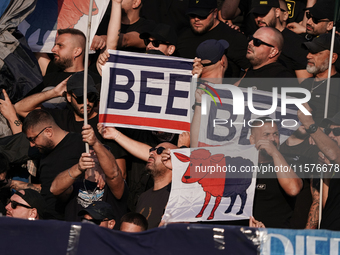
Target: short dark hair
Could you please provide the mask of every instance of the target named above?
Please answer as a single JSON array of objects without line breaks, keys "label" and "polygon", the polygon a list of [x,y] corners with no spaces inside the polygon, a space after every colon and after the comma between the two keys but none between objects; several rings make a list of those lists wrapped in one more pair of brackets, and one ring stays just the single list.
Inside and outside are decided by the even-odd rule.
[{"label": "short dark hair", "polygon": [[41,109],[37,109],[32,111],[26,116],[26,117],[24,120],[22,129],[23,133],[26,133],[27,131],[28,130],[39,125],[43,123],[48,125],[52,125],[52,126],[56,125],[56,124],[51,114],[45,110]]},{"label": "short dark hair", "polygon": [[148,223],[146,219],[142,214],[131,212],[127,213],[121,218],[120,224],[122,224],[124,222],[132,223],[136,225],[141,227],[142,229],[142,231],[144,231],[148,229]]},{"label": "short dark hair", "polygon": [[80,37],[82,39],[79,42],[80,45],[84,52],[86,43],[86,38],[85,34],[81,31],[77,29],[71,28],[67,28],[65,29],[58,29],[58,35],[66,34],[70,34],[75,35]]}]

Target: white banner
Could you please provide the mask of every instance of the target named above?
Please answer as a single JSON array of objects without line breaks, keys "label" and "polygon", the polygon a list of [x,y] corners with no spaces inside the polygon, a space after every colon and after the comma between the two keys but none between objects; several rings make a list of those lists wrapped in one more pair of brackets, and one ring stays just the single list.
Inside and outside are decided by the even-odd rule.
[{"label": "white banner", "polygon": [[166,56],[137,53],[118,51],[110,51],[110,58],[103,68],[103,72],[101,94],[99,117],[99,121],[108,126],[124,127],[151,130],[155,130],[173,133],[181,133],[184,131],[190,131],[190,87],[191,73],[193,61],[189,59],[178,58]]},{"label": "white banner", "polygon": [[181,149],[171,151],[172,167],[172,185],[169,200],[164,214],[169,222],[221,221],[248,219],[252,214],[253,203],[256,178],[256,173],[252,173],[251,169],[257,168],[258,158],[258,154],[255,146],[232,146],[198,148],[194,149]]},{"label": "white banner", "polygon": [[[24,34],[32,51],[35,52],[41,52],[50,53],[55,43],[55,39],[58,29],[73,28],[79,29],[86,35],[88,25],[89,5],[91,0],[65,0],[61,1],[53,0],[38,0],[35,10],[18,26],[19,30]],[[91,42],[104,15],[110,0],[94,0],[93,3],[92,13],[90,42]]]}]

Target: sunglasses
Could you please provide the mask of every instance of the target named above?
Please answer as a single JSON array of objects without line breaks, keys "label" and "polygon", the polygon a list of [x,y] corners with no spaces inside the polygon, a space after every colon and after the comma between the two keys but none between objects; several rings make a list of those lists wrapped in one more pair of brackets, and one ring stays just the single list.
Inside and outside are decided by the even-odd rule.
[{"label": "sunglasses", "polygon": [[84,222],[85,222],[97,225],[98,225],[98,226],[102,223],[100,222],[109,221],[109,219],[100,220],[94,219],[90,219],[82,218],[81,221]]},{"label": "sunglasses", "polygon": [[311,12],[306,12],[306,16],[308,20],[311,19],[312,19],[313,23],[318,24],[320,22],[327,22],[330,20],[326,19],[318,19],[314,17],[309,13]]},{"label": "sunglasses", "polygon": [[274,46],[265,42],[263,42],[263,41],[252,36],[249,36],[248,38],[248,42],[253,41],[253,45],[256,47],[258,47],[262,45],[262,44],[267,46],[269,47],[273,47],[274,49]]},{"label": "sunglasses", "polygon": [[159,155],[166,149],[164,147],[160,147],[156,148],[154,147],[149,149],[149,153],[154,152],[152,151],[157,151],[155,152]]},{"label": "sunglasses", "polygon": [[324,131],[325,134],[328,135],[332,132],[333,132],[333,135],[336,136],[340,136],[340,128],[335,128],[333,129],[329,128],[325,128]]},{"label": "sunglasses", "polygon": [[[87,98],[89,102],[94,103],[98,100],[96,99],[98,99],[96,94],[95,93],[91,93],[87,95]],[[72,93],[72,97],[76,100],[77,104],[83,104],[84,100],[84,97],[83,96],[77,97],[73,94]]]},{"label": "sunglasses", "polygon": [[171,44],[160,40],[155,40],[151,41],[150,39],[144,39],[144,42],[146,46],[151,42],[153,46],[157,48],[157,46],[158,48],[160,44],[170,45]]},{"label": "sunglasses", "polygon": [[34,137],[27,137],[27,138],[30,142],[35,143],[35,141],[38,137],[39,135],[45,131],[45,129],[50,128],[52,128],[52,126],[47,126],[49,127],[46,127],[42,130]]},{"label": "sunglasses", "polygon": [[9,202],[11,205],[12,209],[15,209],[19,206],[30,209],[32,209],[32,207],[27,205],[22,204],[18,202],[10,200],[10,202]]}]

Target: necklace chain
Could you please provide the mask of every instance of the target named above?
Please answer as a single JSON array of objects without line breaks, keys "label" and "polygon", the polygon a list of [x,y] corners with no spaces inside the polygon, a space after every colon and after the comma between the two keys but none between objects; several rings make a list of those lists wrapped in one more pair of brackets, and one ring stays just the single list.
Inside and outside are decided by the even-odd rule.
[{"label": "necklace chain", "polygon": [[327,79],[325,79],[316,86],[314,87],[315,80],[314,78],[311,90],[311,93],[313,93],[313,91],[323,84],[324,84]]}]

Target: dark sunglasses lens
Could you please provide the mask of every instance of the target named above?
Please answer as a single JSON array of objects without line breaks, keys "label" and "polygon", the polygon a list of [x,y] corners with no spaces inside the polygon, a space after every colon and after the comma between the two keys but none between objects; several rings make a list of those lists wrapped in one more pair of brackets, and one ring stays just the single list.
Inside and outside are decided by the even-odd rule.
[{"label": "dark sunglasses lens", "polygon": [[160,43],[161,42],[157,40],[153,40],[155,41],[152,41],[152,45],[157,48],[158,46],[159,48]]},{"label": "dark sunglasses lens", "polygon": [[255,47],[259,47],[262,43],[262,41],[256,38],[254,38],[253,41],[253,43]]},{"label": "dark sunglasses lens", "polygon": [[144,39],[144,42],[146,46],[150,43],[150,40],[148,39]]},{"label": "dark sunglasses lens", "polygon": [[159,155],[166,149],[163,147],[158,147],[157,150],[157,154]]},{"label": "dark sunglasses lens", "polygon": [[150,148],[149,151],[150,153],[156,150],[156,148],[154,147]]},{"label": "dark sunglasses lens", "polygon": [[92,93],[93,94],[89,94],[88,97],[89,102],[93,103],[96,102],[97,98],[97,95]]},{"label": "dark sunglasses lens", "polygon": [[10,201],[12,209],[16,209],[18,205],[18,203],[14,201]]},{"label": "dark sunglasses lens", "polygon": [[334,128],[333,131],[334,136],[340,136],[340,128]]},{"label": "dark sunglasses lens", "polygon": [[330,128],[325,128],[324,131],[325,134],[328,135],[330,134],[331,130]]}]

